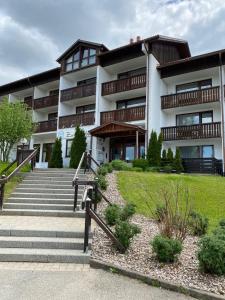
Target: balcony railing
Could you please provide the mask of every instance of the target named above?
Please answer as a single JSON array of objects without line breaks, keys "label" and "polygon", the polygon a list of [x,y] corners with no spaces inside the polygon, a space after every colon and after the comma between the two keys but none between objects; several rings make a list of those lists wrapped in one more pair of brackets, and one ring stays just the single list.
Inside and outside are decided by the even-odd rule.
[{"label": "balcony railing", "polygon": [[93,84],[88,84],[71,88],[67,89],[61,91],[61,102],[68,101],[74,99],[76,99],[91,96],[96,94],[96,85],[95,83]]},{"label": "balcony railing", "polygon": [[24,103],[26,104],[28,109],[32,109],[33,107],[33,98],[28,98],[30,99],[24,99]]},{"label": "balcony railing", "polygon": [[65,128],[75,127],[79,125],[93,125],[95,121],[95,112],[87,112],[89,113],[77,114],[66,116],[60,117],[59,120],[59,127],[60,129]]},{"label": "balcony railing", "polygon": [[57,129],[57,119],[53,119],[55,120],[50,120],[39,122],[34,125],[36,125],[35,132],[36,133],[49,132],[58,130]]},{"label": "balcony railing", "polygon": [[219,100],[220,98],[220,94],[219,87],[211,87],[213,88],[209,88],[195,91],[178,93],[177,94],[167,95],[161,97],[161,108],[163,109],[167,109],[177,107],[207,103],[220,101]]},{"label": "balcony railing", "polygon": [[215,123],[200,124],[196,125],[182,126],[167,127],[161,128],[162,136],[163,134],[163,141],[180,140],[198,139],[211,138],[216,138],[221,137],[221,123],[219,122],[213,122]]},{"label": "balcony railing", "polygon": [[38,109],[47,107],[52,106],[56,106],[58,105],[58,101],[59,97],[58,95],[51,95],[53,96],[40,97],[42,98],[34,99],[33,101],[34,105],[34,109]]},{"label": "balcony railing", "polygon": [[116,93],[127,91],[135,89],[142,88],[146,86],[146,74],[140,74],[142,75],[138,75],[123,79],[116,80],[108,82],[103,83],[102,86],[102,94],[103,96]]},{"label": "balcony railing", "polygon": [[127,122],[140,120],[144,120],[145,118],[145,106],[138,106],[140,107],[135,107],[131,108],[114,110],[113,111],[101,112],[101,124],[104,124],[109,123],[113,121],[123,122]]}]

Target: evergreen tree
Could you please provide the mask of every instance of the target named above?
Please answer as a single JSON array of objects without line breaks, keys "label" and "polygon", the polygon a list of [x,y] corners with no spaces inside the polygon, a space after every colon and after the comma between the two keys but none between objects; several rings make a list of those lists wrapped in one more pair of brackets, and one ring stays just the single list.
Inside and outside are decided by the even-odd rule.
[{"label": "evergreen tree", "polygon": [[162,139],[162,135],[161,132],[158,136],[157,145],[157,166],[160,166],[161,162],[161,157],[162,145],[163,137]]},{"label": "evergreen tree", "polygon": [[167,162],[167,156],[166,149],[163,149],[162,153],[161,164],[163,166],[165,166]]},{"label": "evergreen tree", "polygon": [[85,133],[84,130],[77,126],[76,129],[74,137],[72,142],[70,156],[70,168],[75,168],[75,170],[78,166],[83,153],[84,152],[86,151],[86,146],[87,146]]},{"label": "evergreen tree", "polygon": [[149,165],[149,166],[153,166],[153,167],[158,165],[158,160],[157,156],[158,146],[157,135],[155,131],[152,131],[151,134],[148,147],[147,154],[147,158]]},{"label": "evergreen tree", "polygon": [[174,157],[174,162],[173,166],[175,170],[179,173],[183,171],[183,167],[182,162],[180,150],[179,148],[176,148],[175,159]]},{"label": "evergreen tree", "polygon": [[62,168],[63,166],[62,151],[62,147],[61,138],[56,138],[55,143],[52,150],[51,157],[49,164],[49,167],[52,168]]},{"label": "evergreen tree", "polygon": [[172,166],[174,162],[173,153],[171,149],[172,148],[168,148],[167,155],[167,163]]}]

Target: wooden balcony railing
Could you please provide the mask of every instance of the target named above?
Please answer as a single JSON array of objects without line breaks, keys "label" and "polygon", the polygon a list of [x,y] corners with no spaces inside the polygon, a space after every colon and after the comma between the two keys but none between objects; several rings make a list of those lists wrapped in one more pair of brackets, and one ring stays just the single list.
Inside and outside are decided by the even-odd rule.
[{"label": "wooden balcony railing", "polygon": [[40,97],[42,98],[34,99],[33,101],[34,105],[33,105],[34,107],[32,108],[37,109],[48,107],[51,106],[57,106],[58,104],[58,100],[59,96],[57,95],[51,95],[53,96]]},{"label": "wooden balcony railing", "polygon": [[163,109],[167,109],[177,107],[200,104],[219,101],[220,97],[220,92],[219,87],[211,87],[213,88],[209,88],[195,91],[178,93],[177,94],[167,95],[161,97],[161,108]]},{"label": "wooden balcony railing", "polygon": [[55,120],[49,120],[36,123],[35,133],[40,133],[45,132],[56,131],[57,129],[57,119],[53,119]]},{"label": "wooden balcony railing", "polygon": [[60,129],[65,128],[75,127],[79,125],[93,125],[95,121],[95,112],[87,112],[89,113],[77,114],[66,116],[60,117],[59,120],[59,127]]},{"label": "wooden balcony railing", "polygon": [[146,74],[140,74],[142,75],[138,75],[123,79],[116,80],[108,82],[103,83],[102,86],[102,94],[103,96],[116,93],[127,91],[135,89],[142,88],[146,86]]},{"label": "wooden balcony railing", "polygon": [[61,91],[61,102],[68,101],[74,99],[76,99],[91,96],[96,94],[96,85],[95,83],[93,84],[88,84],[71,88],[67,89]]},{"label": "wooden balcony railing", "polygon": [[32,109],[33,107],[33,98],[27,98],[29,99],[24,99],[24,103],[26,104],[28,109]]},{"label": "wooden balcony railing", "polygon": [[135,107],[124,109],[112,110],[114,111],[101,112],[101,125],[104,124],[109,123],[113,121],[126,122],[141,120],[144,120],[145,118],[145,106],[138,106],[140,107]]},{"label": "wooden balcony railing", "polygon": [[196,125],[182,126],[167,127],[161,128],[162,136],[163,134],[163,141],[180,140],[198,139],[209,138],[214,138],[221,137],[221,123],[219,122],[213,122],[215,123],[200,124]]}]

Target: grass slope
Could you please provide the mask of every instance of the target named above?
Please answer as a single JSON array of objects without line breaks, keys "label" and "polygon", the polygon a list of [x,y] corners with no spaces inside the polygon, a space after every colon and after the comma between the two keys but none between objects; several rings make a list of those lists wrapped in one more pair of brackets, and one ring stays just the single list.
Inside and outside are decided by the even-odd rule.
[{"label": "grass slope", "polygon": [[[183,186],[187,186],[189,190],[192,200],[193,209],[201,213],[209,218],[210,229],[215,228],[219,220],[225,217],[225,178],[217,176],[184,175],[168,174],[136,172],[118,172],[118,183],[119,189],[124,199],[128,202],[136,204],[137,208],[137,212],[150,217],[152,214],[151,210],[155,208],[156,203],[160,203],[160,189],[163,187],[170,187],[172,183],[181,182]],[[151,208],[150,210],[146,204],[147,200]]]}]

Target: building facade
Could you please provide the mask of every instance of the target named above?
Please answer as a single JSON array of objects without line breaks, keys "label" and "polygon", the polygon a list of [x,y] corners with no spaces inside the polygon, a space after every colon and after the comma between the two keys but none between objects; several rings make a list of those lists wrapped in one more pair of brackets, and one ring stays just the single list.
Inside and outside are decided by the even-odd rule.
[{"label": "building facade", "polygon": [[[187,41],[157,35],[143,40],[139,38],[122,47],[110,50],[104,45],[81,40],[77,41],[58,58],[59,67],[48,71],[1,86],[0,91],[1,98],[8,95],[8,101],[13,102],[18,100],[25,102],[30,110],[36,129],[27,147],[32,148],[36,146],[41,147],[36,167],[47,167],[51,154],[51,150],[56,137],[61,137],[64,166],[69,166],[71,142],[75,132],[75,128],[78,124],[85,130],[87,138],[87,150],[91,151],[94,158],[100,163],[118,159],[129,161],[145,155],[149,138],[152,130],[163,134],[163,149],[171,148],[174,152],[178,146],[186,163],[215,160],[224,163],[224,92],[225,50],[218,51],[197,56],[191,56]],[[11,156],[16,156],[17,144]]]}]

